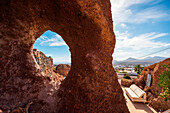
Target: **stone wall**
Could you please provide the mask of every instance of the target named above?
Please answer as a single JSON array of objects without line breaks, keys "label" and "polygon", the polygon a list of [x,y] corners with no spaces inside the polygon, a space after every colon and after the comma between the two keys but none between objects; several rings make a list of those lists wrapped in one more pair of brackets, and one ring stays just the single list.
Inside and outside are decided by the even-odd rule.
[{"label": "stone wall", "polygon": [[52,77],[53,73],[53,59],[49,56],[50,57],[45,56],[45,54],[37,49],[33,49],[33,51],[34,57],[38,65],[39,65],[43,72],[46,76]]}]

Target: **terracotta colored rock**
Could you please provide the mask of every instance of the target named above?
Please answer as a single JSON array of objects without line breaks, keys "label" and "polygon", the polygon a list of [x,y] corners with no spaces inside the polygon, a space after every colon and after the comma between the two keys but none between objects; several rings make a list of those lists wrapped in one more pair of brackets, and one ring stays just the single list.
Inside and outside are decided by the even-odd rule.
[{"label": "terracotta colored rock", "polygon": [[[157,94],[161,93],[162,92],[162,88],[158,86],[159,80],[159,75],[163,73],[163,72],[167,69],[161,66],[166,65],[170,66],[170,58],[168,58],[160,62],[144,68],[142,72],[141,73],[140,77],[134,80],[133,82],[140,87],[142,86],[147,93],[148,93],[147,96],[149,102],[149,106],[150,104],[155,110],[159,111],[161,109],[163,111],[168,110],[166,109],[170,109],[170,106],[168,106],[164,104],[168,104],[170,105],[170,102],[166,103],[168,102],[162,101],[164,100],[159,98]],[[152,75],[152,78],[151,87],[147,87],[146,85],[147,75],[150,74]]]},{"label": "terracotta colored rock", "polygon": [[[37,112],[44,113],[48,113],[57,112],[61,113],[84,112],[89,112],[124,113],[129,112],[124,99],[122,90],[118,82],[117,77],[112,65],[112,56],[115,44],[115,36],[113,32],[113,25],[111,13],[111,6],[109,0],[64,0],[20,0],[16,1],[10,0],[1,0],[0,3],[0,74],[0,105],[2,109],[10,109],[12,110],[17,107],[22,107],[32,101],[33,103],[29,109],[31,113]],[[32,47],[38,37],[40,37],[46,30],[51,30],[61,35],[69,47],[71,54],[71,69],[67,78],[63,81],[58,92],[58,88],[57,81],[50,79],[46,76],[43,76],[42,72],[38,67],[36,63],[33,59]]]},{"label": "terracotta colored rock", "polygon": [[34,104],[31,102],[29,103],[24,107],[26,108],[23,108],[19,107],[10,112],[11,113],[28,113],[29,108],[31,104]]},{"label": "terracotta colored rock", "polygon": [[121,85],[126,87],[130,87],[132,84],[132,80],[125,79],[121,79]]},{"label": "terracotta colored rock", "polygon": [[168,58],[164,60],[159,63],[157,63],[147,67],[145,67],[141,73],[141,76],[140,74],[139,78],[133,80],[133,81],[136,85],[141,86],[144,88],[146,85],[147,75],[150,74],[152,75],[152,79],[151,86],[150,88],[152,93],[157,94],[155,93],[160,93],[162,92],[162,88],[158,86],[159,80],[159,75],[163,73],[164,70],[165,72],[166,68],[161,67],[164,65],[166,65],[170,66],[170,58]]},{"label": "terracotta colored rock", "polygon": [[170,101],[165,102],[163,98],[159,97],[157,98],[155,98],[148,104],[158,112],[166,111],[166,110],[170,109]]},{"label": "terracotta colored rock", "polygon": [[57,82],[58,84],[59,86],[63,80],[64,80],[62,75],[61,75],[57,73],[53,72],[53,76]]},{"label": "terracotta colored rock", "polygon": [[67,76],[69,71],[70,71],[71,66],[67,64],[60,64],[56,66],[56,71],[54,71],[60,74],[60,75]]},{"label": "terracotta colored rock", "polygon": [[155,97],[154,96],[151,92],[147,92],[147,99],[148,103],[152,103],[151,102]]},{"label": "terracotta colored rock", "polygon": [[146,92],[151,92],[151,88],[147,86],[144,87],[146,88],[142,89]]},{"label": "terracotta colored rock", "polygon": [[133,79],[132,82],[133,83],[135,84],[142,89],[145,87],[146,83],[144,79],[144,75],[140,75],[140,77],[139,75],[137,79]]}]

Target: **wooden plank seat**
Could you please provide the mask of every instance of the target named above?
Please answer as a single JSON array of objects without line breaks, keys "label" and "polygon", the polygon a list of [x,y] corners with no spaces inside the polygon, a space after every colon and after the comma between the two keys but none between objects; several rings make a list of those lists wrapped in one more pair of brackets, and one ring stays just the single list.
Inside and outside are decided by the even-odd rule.
[{"label": "wooden plank seat", "polygon": [[125,88],[126,93],[130,98],[133,102],[142,102],[146,103],[147,102],[146,97],[146,93],[144,91],[134,84],[132,85],[128,88]]}]

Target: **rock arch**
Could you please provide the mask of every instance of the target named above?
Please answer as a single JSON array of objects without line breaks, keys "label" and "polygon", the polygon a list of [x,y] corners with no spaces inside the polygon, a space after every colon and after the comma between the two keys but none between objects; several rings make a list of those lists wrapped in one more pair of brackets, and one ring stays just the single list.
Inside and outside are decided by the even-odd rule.
[{"label": "rock arch", "polygon": [[[64,112],[62,113],[70,112],[115,112],[128,112],[120,85],[118,83],[116,74],[112,66],[112,54],[114,50],[115,40],[110,9],[111,7],[109,0],[98,0],[94,1],[88,0],[33,0],[18,0],[17,2],[13,0],[0,1],[0,74],[0,107],[2,110],[13,109],[17,107],[26,105],[28,102],[33,101],[33,105],[30,106],[30,112]],[[37,67],[32,54],[32,48],[35,41],[45,30],[51,30],[61,35],[70,48],[72,66],[69,74],[62,84],[59,90],[55,82],[50,80],[46,77],[42,76],[41,72]]]}]

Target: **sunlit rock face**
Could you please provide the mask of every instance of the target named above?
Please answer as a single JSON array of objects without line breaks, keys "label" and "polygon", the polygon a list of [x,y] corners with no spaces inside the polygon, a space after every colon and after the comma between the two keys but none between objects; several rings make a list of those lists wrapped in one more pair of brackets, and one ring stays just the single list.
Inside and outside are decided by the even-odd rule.
[{"label": "sunlit rock face", "polygon": [[[163,73],[166,69],[167,68],[163,67],[163,65],[167,65],[170,66],[170,58],[168,58],[158,63],[156,63],[147,67],[145,67],[141,73],[140,77],[139,77],[133,81],[133,82],[145,91],[147,92],[147,98],[150,106],[152,106],[155,110],[160,111],[160,110],[162,111],[166,111],[164,110],[170,109],[170,100],[169,102],[165,102],[163,99],[158,96],[158,94],[162,92],[162,88],[158,86],[159,80],[159,75]],[[149,74],[153,75],[152,76],[151,86],[150,87],[146,86],[147,76]]]},{"label": "sunlit rock face", "polygon": [[63,75],[65,78],[67,76],[70,70],[71,66],[67,64],[58,64],[56,67],[56,68],[55,72],[61,74],[59,75]]},{"label": "sunlit rock face", "polygon": [[[22,1],[2,0],[0,2],[0,76],[0,107],[3,111],[8,110],[12,110],[17,107],[24,107],[28,102],[33,102],[29,109],[30,112],[50,113],[55,112],[63,113],[80,112],[89,112],[124,113],[129,112],[126,106],[122,91],[118,82],[117,77],[112,65],[112,55],[115,44],[115,36],[113,32],[113,27],[111,15],[111,6],[109,0],[98,0],[94,1],[88,0],[55,0],[51,1],[43,0],[26,0]],[[70,48],[71,56],[71,69],[68,75],[58,90],[57,82],[50,79],[42,74],[42,72],[33,58],[32,48],[37,38],[47,30],[51,30],[61,35]]]},{"label": "sunlit rock face", "polygon": [[33,51],[34,57],[37,63],[40,67],[45,76],[52,77],[53,75],[53,59],[50,57],[48,57],[42,52],[37,49],[33,49]]},{"label": "sunlit rock face", "polygon": [[156,63],[147,67],[145,67],[141,73],[140,77],[139,77],[133,81],[134,83],[143,89],[146,87],[147,75],[150,74],[152,75],[152,79],[150,88],[151,92],[153,92],[155,94],[157,93],[155,92],[160,93],[162,92],[162,88],[158,86],[159,80],[159,75],[163,73],[163,71],[167,70],[165,69],[167,68],[163,67],[163,65],[167,65],[170,66],[170,58],[168,58],[158,63]]}]

